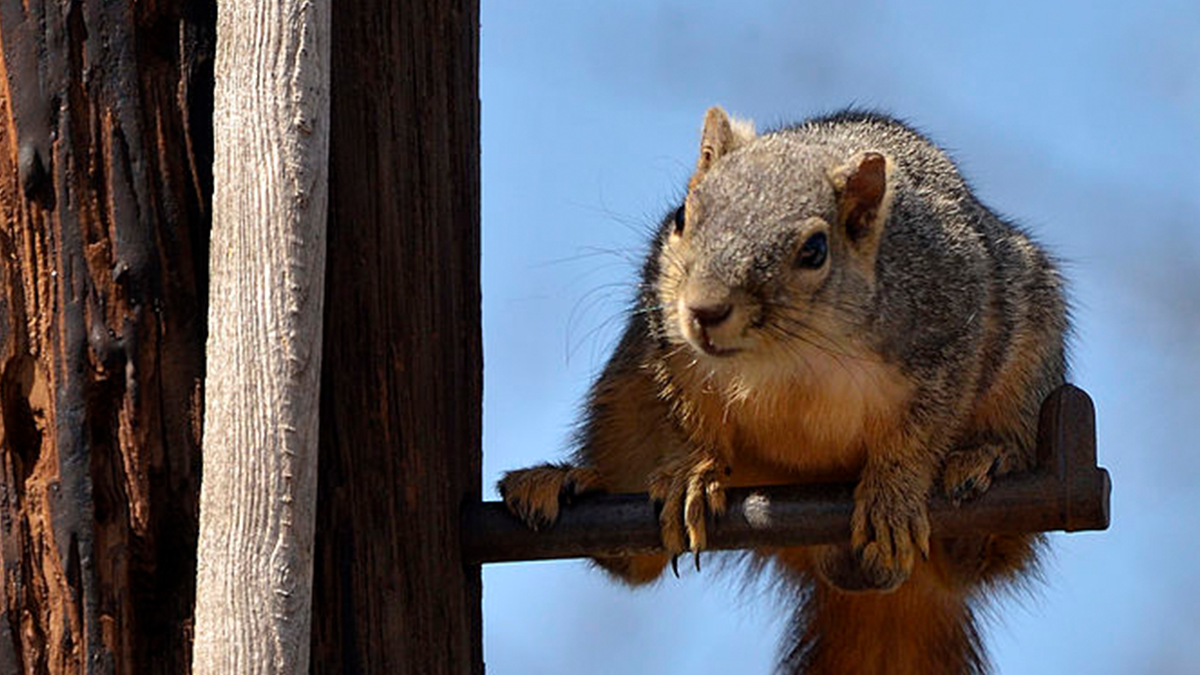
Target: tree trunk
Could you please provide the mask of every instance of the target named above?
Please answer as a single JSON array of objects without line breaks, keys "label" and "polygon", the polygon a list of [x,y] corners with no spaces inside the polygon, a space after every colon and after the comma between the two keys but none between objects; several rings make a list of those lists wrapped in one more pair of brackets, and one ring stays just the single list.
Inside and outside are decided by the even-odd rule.
[{"label": "tree trunk", "polygon": [[313,671],[320,673],[482,673],[479,567],[464,565],[460,557],[459,516],[462,502],[480,500],[481,366],[479,259],[479,187],[478,4],[473,0],[381,1],[345,0],[333,15],[329,241],[321,414],[317,546],[314,576]]},{"label": "tree trunk", "polygon": [[303,673],[308,671],[313,537],[316,496],[317,442],[329,130],[329,3],[304,0],[229,0],[221,5],[218,27],[214,124],[215,148],[211,279],[204,439],[204,480],[201,493],[195,624],[194,670],[198,673]]},{"label": "tree trunk", "polygon": [[180,673],[188,670],[194,574],[199,447],[197,403],[204,370],[207,241],[214,2],[190,0],[128,3],[0,0],[0,42],[3,46],[0,135],[0,258],[0,563],[0,673]]}]

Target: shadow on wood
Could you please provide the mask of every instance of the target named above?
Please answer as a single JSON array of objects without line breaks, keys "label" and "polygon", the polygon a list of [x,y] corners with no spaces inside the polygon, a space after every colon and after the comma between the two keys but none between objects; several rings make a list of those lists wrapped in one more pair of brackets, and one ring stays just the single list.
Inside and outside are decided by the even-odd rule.
[{"label": "shadow on wood", "polygon": [[[934,534],[945,535],[987,532],[1001,533],[1100,530],[1108,528],[1111,482],[1107,471],[1096,466],[1094,407],[1088,395],[1076,386],[1064,385],[1048,397],[1042,407],[1038,438],[1038,470],[1001,477],[978,499],[956,506],[939,495],[930,499],[929,515]],[[463,556],[467,564],[655,552],[662,551],[656,510],[646,494],[584,496],[563,507],[557,524],[545,531],[533,532],[508,512],[502,501],[468,504],[463,513]],[[709,521],[708,548],[716,550],[756,547],[826,544],[849,541],[853,506],[853,484],[730,489],[727,514]]]}]

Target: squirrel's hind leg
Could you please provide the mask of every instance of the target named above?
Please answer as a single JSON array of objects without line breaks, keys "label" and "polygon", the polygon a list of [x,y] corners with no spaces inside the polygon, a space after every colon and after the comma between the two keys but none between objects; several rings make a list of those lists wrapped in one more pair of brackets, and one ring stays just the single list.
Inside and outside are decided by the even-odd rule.
[{"label": "squirrel's hind leg", "polygon": [[1030,453],[1023,451],[1017,444],[996,441],[961,446],[947,453],[942,472],[942,488],[945,495],[956,504],[974,499],[986,492],[995,477],[1026,469],[1030,463],[1027,458]]},{"label": "squirrel's hind leg", "polygon": [[[1014,578],[1035,563],[1039,537],[1023,534],[981,535],[958,537],[942,541],[948,573],[960,583],[973,586],[982,583]],[[986,492],[994,478],[1007,474],[1032,469],[1032,450],[1014,440],[1006,442],[993,438],[960,446],[947,454],[942,475],[942,488],[945,495],[956,504],[977,498]]]},{"label": "squirrel's hind leg", "polygon": [[553,524],[557,520],[561,504],[569,502],[572,497],[589,492],[602,491],[600,475],[596,469],[588,467],[574,467],[568,464],[553,464],[548,463],[524,469],[508,471],[498,483],[498,489],[509,510],[520,518],[534,531]]},{"label": "squirrel's hind leg", "polygon": [[[548,463],[528,468],[507,472],[497,486],[509,510],[524,521],[532,529],[537,530],[550,526],[557,520],[561,506],[575,496],[586,493],[604,491],[601,473],[593,467],[578,467],[563,463],[557,464]],[[595,563],[621,581],[630,585],[638,585],[650,582],[659,577],[671,557],[660,554],[603,557],[594,559]]]},{"label": "squirrel's hind leg", "polygon": [[631,586],[642,585],[653,581],[661,575],[671,558],[667,555],[661,554],[603,557],[593,558],[594,562],[617,579]]}]

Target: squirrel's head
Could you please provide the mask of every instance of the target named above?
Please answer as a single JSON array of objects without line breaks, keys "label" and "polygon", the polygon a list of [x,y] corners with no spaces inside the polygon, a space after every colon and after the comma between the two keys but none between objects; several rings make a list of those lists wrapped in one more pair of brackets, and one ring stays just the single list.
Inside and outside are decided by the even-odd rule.
[{"label": "squirrel's head", "polygon": [[810,364],[813,349],[832,355],[844,354],[866,315],[873,294],[875,257],[892,201],[892,160],[881,152],[812,145],[785,131],[756,137],[751,124],[732,120],[716,106],[706,113],[699,159],[683,205],[664,220],[660,241],[656,290],[665,340],[675,347],[689,350],[714,373],[729,367],[743,373],[755,363],[784,376],[790,359],[802,370]]}]

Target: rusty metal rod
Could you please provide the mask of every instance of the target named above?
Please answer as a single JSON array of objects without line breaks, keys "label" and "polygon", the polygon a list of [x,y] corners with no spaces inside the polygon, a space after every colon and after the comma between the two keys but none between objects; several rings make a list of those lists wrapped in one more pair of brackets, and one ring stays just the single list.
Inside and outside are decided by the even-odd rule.
[{"label": "rusty metal rod", "polygon": [[[1085,392],[1067,384],[1050,395],[1042,406],[1038,442],[1038,469],[997,479],[983,496],[957,507],[938,495],[930,498],[929,513],[934,534],[942,536],[982,533],[1100,530],[1108,528],[1111,483],[1107,471],[1096,466],[1093,404]],[[502,502],[475,503],[464,508],[462,537],[464,558],[468,564],[658,552],[662,550],[657,512],[646,494],[583,496],[563,508],[555,525],[535,533],[508,512]],[[729,489],[727,513],[709,521],[708,548],[714,550],[835,543],[849,541],[853,485],[800,485]]]}]

